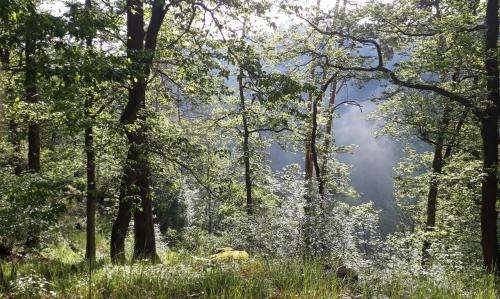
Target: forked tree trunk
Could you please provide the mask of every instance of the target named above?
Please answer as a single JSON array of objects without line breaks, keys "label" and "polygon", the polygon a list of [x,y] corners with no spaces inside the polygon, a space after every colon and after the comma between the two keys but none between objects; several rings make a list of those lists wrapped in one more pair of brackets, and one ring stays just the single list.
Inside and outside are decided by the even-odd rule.
[{"label": "forked tree trunk", "polygon": [[127,0],[127,55],[132,63],[131,86],[128,95],[128,101],[120,120],[124,126],[132,124],[137,126],[133,131],[127,131],[129,150],[126,162],[120,195],[119,209],[117,217],[113,226],[111,242],[111,256],[114,261],[124,260],[124,243],[131,217],[131,211],[132,205],[131,198],[136,198],[138,207],[134,210],[134,259],[142,259],[157,260],[150,189],[150,169],[147,150],[146,133],[146,93],[147,81],[156,47],[158,34],[166,12],[163,1],[157,0],[153,1],[152,6],[151,18],[146,33],[144,31],[144,12],[142,0]]},{"label": "forked tree trunk", "polygon": [[128,165],[128,162],[133,160],[136,155],[134,152],[134,148],[130,147],[128,153],[124,169],[124,174],[122,180],[119,197],[119,204],[117,216],[113,224],[110,243],[110,255],[113,263],[123,263],[125,260],[125,241],[132,215],[132,204],[133,204],[128,191],[129,187],[132,186],[135,179],[134,176],[135,175],[131,165]]}]

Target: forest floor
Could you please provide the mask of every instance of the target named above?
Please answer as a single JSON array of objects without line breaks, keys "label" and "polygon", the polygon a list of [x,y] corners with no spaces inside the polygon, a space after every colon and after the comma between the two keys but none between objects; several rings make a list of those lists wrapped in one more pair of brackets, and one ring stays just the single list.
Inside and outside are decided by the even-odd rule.
[{"label": "forest floor", "polygon": [[[109,240],[103,236],[109,235],[108,228],[100,227],[97,237],[97,260],[91,263],[84,259],[85,247],[85,231],[74,226],[75,218],[70,217],[54,232],[45,233],[51,240],[45,248],[36,253],[0,261],[0,298],[136,298],[140,299],[159,298],[478,298],[500,298],[500,283],[492,276],[479,273],[450,273],[440,277],[390,273],[382,270],[375,270],[359,273],[359,279],[339,278],[333,267],[326,268],[324,263],[299,259],[267,259],[252,255],[241,258],[220,259],[214,257],[209,245],[197,246],[197,253],[184,250],[169,250],[157,244],[160,262],[155,264],[144,262],[128,262],[122,265],[114,265],[110,262],[108,249]],[[131,237],[126,241],[126,252],[131,254],[134,242]]]},{"label": "forest floor", "polygon": [[3,263],[3,298],[202,298],[498,298],[500,293],[493,278],[487,276],[472,278],[466,275],[451,274],[446,279],[438,281],[432,278],[403,276],[390,278],[374,273],[360,273],[360,280],[340,279],[326,269],[321,263],[298,260],[267,260],[254,257],[244,261],[217,262],[208,256],[202,257],[187,253],[168,251],[161,253],[161,263],[153,264],[144,262],[124,265],[112,265],[107,258],[99,259],[91,265],[77,253],[82,251],[62,244],[37,256],[29,256],[20,260]]}]

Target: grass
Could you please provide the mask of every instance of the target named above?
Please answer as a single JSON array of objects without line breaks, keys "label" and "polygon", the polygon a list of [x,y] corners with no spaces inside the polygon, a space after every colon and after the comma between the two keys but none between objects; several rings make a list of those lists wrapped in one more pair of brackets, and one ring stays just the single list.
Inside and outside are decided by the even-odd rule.
[{"label": "grass", "polygon": [[[158,264],[140,263],[121,265],[111,265],[108,258],[101,258],[91,265],[82,258],[83,253],[78,250],[76,254],[65,242],[43,252],[41,256],[34,256],[18,261],[6,262],[2,264],[5,282],[1,288],[4,298],[247,298],[483,298],[500,298],[500,294],[494,277],[482,274],[452,273],[439,280],[432,277],[413,276],[408,274],[391,274],[380,272],[360,274],[360,282],[345,281],[326,271],[324,265],[315,261],[304,261],[300,259],[282,260],[267,260],[259,258],[253,258],[245,262],[215,262],[205,257],[196,257],[186,252],[178,252],[168,251],[161,254],[162,262]],[[89,277],[90,265],[93,268]]]},{"label": "grass", "polygon": [[[89,289],[91,298],[497,298],[498,290],[492,277],[450,276],[447,280],[437,283],[430,278],[413,278],[401,276],[389,281],[379,278],[363,279],[359,282],[344,281],[324,271],[324,267],[319,263],[312,261],[304,263],[300,260],[277,261],[252,260],[242,263],[213,263],[206,259],[195,258],[185,253],[170,253],[164,255],[162,264],[138,263],[118,266],[109,264],[106,260],[100,260],[93,265],[92,277],[89,277],[89,264],[84,262],[70,264],[54,260],[30,259],[19,263],[14,267],[15,277],[4,290],[6,297],[27,298],[89,298]],[[12,264],[3,265],[6,278],[13,278],[13,269]]]},{"label": "grass", "polygon": [[[304,263],[297,261],[276,261],[268,262],[252,260],[244,263],[218,263],[214,264],[207,260],[200,260],[180,254],[171,253],[163,263],[154,265],[146,263],[138,263],[129,265],[115,266],[102,262],[96,264],[91,279],[92,298],[297,298],[336,298],[351,292],[349,286],[339,281],[332,275],[326,275],[321,264],[312,262]],[[32,260],[17,266],[17,276],[24,274],[36,274],[42,276],[49,284],[39,289],[38,293],[31,287],[25,294],[14,288],[9,289],[11,294],[21,297],[49,297],[54,296],[64,298],[88,298],[89,285],[88,268],[84,263],[72,265],[62,263]],[[10,277],[12,268],[8,266],[4,271]]]}]

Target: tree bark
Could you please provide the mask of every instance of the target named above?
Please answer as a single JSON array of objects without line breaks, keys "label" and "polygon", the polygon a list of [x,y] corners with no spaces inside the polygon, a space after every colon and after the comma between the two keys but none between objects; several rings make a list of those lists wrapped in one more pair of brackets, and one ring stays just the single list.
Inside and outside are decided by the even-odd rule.
[{"label": "tree bark", "polygon": [[134,177],[134,172],[131,165],[127,163],[133,160],[136,155],[133,150],[133,148],[129,148],[125,166],[120,191],[118,213],[116,218],[113,224],[110,243],[110,255],[113,263],[123,263],[125,260],[125,241],[132,215],[132,201],[128,191],[129,186],[133,185]]},{"label": "tree bark", "polygon": [[318,130],[318,103],[322,102],[325,93],[329,85],[336,79],[336,75],[332,76],[327,81],[327,68],[326,65],[323,69],[323,74],[321,82],[321,91],[319,95],[312,101],[312,124],[310,146],[313,166],[316,179],[318,186],[318,191],[321,197],[324,197],[325,194],[324,183],[321,170],[319,163],[319,156],[317,148]]},{"label": "tree bark", "polygon": [[[305,202],[304,211],[305,219],[303,231],[304,239],[305,252],[305,256],[312,256],[313,252],[312,243],[313,245],[313,231],[314,211],[312,191],[313,185],[312,186],[313,168],[313,160],[311,146],[311,144],[312,120],[309,128],[308,126],[306,133],[305,150],[304,166],[305,176],[305,180],[306,192],[304,196],[305,198]],[[307,108],[308,112],[312,112],[314,98],[311,91],[308,96]],[[316,81],[315,74],[315,68],[313,67],[310,73],[312,83]]]},{"label": "tree bark", "polygon": [[[381,46],[377,40],[360,38],[336,31],[324,31],[310,21],[307,22],[317,31],[326,35],[348,38],[358,43],[373,45],[377,53],[378,65],[374,67],[367,67],[361,66],[347,67],[339,65],[329,65],[340,70],[346,70],[368,72],[380,72],[388,76],[393,84],[413,89],[425,91],[432,91],[466,107],[479,117],[481,124],[481,132],[483,147],[483,168],[486,176],[482,184],[481,217],[481,237],[484,265],[488,271],[498,274],[499,256],[497,233],[497,225],[496,198],[498,194],[498,179],[497,175],[498,163],[498,123],[500,111],[498,59],[498,27],[499,23],[498,16],[499,0],[488,0],[486,7],[486,42],[485,53],[487,57],[484,62],[487,76],[488,108],[477,107],[469,98],[436,85],[430,84],[406,81],[402,79],[392,70],[384,66]],[[474,9],[475,1],[472,5]]]},{"label": "tree bark", "polygon": [[86,198],[87,202],[86,209],[87,216],[86,231],[86,258],[91,259],[95,259],[96,255],[95,230],[95,221],[97,198],[96,178],[95,171],[96,164],[95,161],[95,155],[93,137],[93,128],[91,124],[85,130],[85,142],[86,160],[87,182],[87,187]]},{"label": "tree bark", "polygon": [[[321,174],[323,178],[327,178],[327,166],[328,158],[331,152],[332,134],[333,119],[335,102],[337,93],[337,80],[334,80],[331,85],[331,92],[329,101],[328,106],[328,117],[327,122],[325,128],[325,136],[324,143],[325,151],[322,159],[321,168]],[[339,0],[336,4],[338,5]]]},{"label": "tree bark", "polygon": [[499,139],[498,132],[498,126],[500,110],[499,81],[498,43],[499,23],[498,14],[499,4],[499,0],[488,0],[486,12],[486,56],[485,65],[487,77],[487,86],[489,105],[481,122],[481,133],[483,145],[483,170],[486,176],[482,184],[481,223],[482,245],[484,263],[487,270],[491,272],[495,271],[498,276],[499,273],[499,254],[497,234],[497,217],[496,204],[498,193],[498,179],[497,175],[498,167],[498,143]]},{"label": "tree bark", "polygon": [[[427,199],[426,222],[425,229],[426,232],[430,233],[435,230],[436,223],[437,201],[439,189],[439,176],[442,172],[445,161],[451,154],[451,148],[452,140],[448,141],[449,145],[446,149],[445,153],[445,157],[443,157],[444,144],[450,122],[450,116],[452,109],[449,105],[445,104],[444,110],[440,124],[439,134],[434,145],[434,153],[432,165],[432,171],[429,188]],[[422,265],[427,265],[430,259],[430,255],[429,251],[431,246],[430,238],[427,236],[425,237],[422,249]],[[462,119],[460,119],[457,126],[453,139],[458,135],[462,125]]]},{"label": "tree bark", "polygon": [[[438,176],[441,174],[443,165],[443,154],[442,156],[444,138],[443,134],[440,135],[434,147],[434,153],[432,165],[432,171],[430,185],[428,193],[427,199],[426,222],[425,231],[429,233],[434,231],[436,223],[437,200],[439,187]],[[429,250],[431,246],[431,242],[427,235],[423,243],[422,254],[422,265],[426,265],[430,259],[430,255]]]},{"label": "tree bark", "polygon": [[[313,167],[311,145],[311,140],[310,136],[308,137],[306,141],[305,148],[305,159],[304,163],[305,175],[305,180],[307,185],[309,186],[313,175]],[[309,97],[307,105],[308,111],[312,111],[313,103],[314,99],[312,93],[309,93]],[[315,73],[314,68],[312,68],[311,73],[311,81],[314,82],[315,80]],[[312,121],[310,130],[312,131]]]},{"label": "tree bark", "polygon": [[139,208],[134,209],[134,259],[149,259],[153,262],[157,259],[150,188],[150,168],[147,154],[146,131],[146,105],[145,101],[146,95],[147,81],[156,48],[158,34],[166,12],[163,1],[155,0],[152,4],[151,18],[146,33],[144,31],[144,12],[142,0],[127,0],[127,56],[131,62],[131,87],[128,94],[128,102],[120,119],[124,126],[133,124],[138,127],[127,133],[129,148],[122,184],[118,214],[113,227],[111,243],[111,255],[113,260],[119,260],[124,258],[124,243],[129,224],[132,205],[131,198],[137,198]]},{"label": "tree bark", "polygon": [[[89,122],[85,129],[85,142],[86,164],[86,177],[87,181],[86,204],[86,214],[87,218],[86,223],[86,250],[85,257],[88,259],[96,259],[95,220],[97,199],[96,176],[96,169],[95,152],[93,134],[93,123],[94,119],[91,115],[91,110],[93,106],[93,94],[88,94],[84,106],[86,118]],[[85,0],[85,8],[90,12],[92,8],[92,0]],[[92,46],[92,39],[87,36],[86,44],[87,50],[91,50]]]},{"label": "tree bark", "polygon": [[[32,59],[36,51],[36,39],[31,32],[32,28],[30,28],[31,22],[27,22],[25,30],[26,37],[25,46],[25,76],[24,85],[26,94],[25,99],[29,106],[37,104],[39,97],[37,89],[37,73],[36,62]],[[40,150],[41,146],[40,137],[40,128],[37,117],[36,115],[34,119],[30,119],[28,123],[28,171],[32,173],[38,173],[40,170]],[[30,227],[28,230],[28,236],[25,244],[27,248],[33,248],[39,245],[39,231],[34,227]],[[30,9],[31,17],[34,17],[35,12],[35,8],[33,5]]]},{"label": "tree bark", "polygon": [[245,177],[246,201],[246,210],[248,215],[252,215],[254,211],[252,193],[252,183],[251,174],[250,155],[249,142],[250,134],[248,124],[247,114],[245,102],[243,80],[243,71],[240,67],[240,70],[238,78],[240,105],[243,127],[243,142],[242,146],[243,150],[243,156],[245,171],[244,175]]},{"label": "tree bark", "polygon": [[23,169],[22,154],[21,139],[19,135],[19,127],[17,123],[13,118],[9,122],[9,139],[11,144],[13,148],[13,154],[11,159],[11,163],[15,175],[20,175]]},{"label": "tree bark", "polygon": [[491,117],[482,120],[481,127],[481,132],[483,147],[483,170],[486,175],[482,184],[481,220],[482,249],[483,253],[484,265],[490,273],[494,271],[498,274],[499,267],[497,229],[497,217],[496,204],[498,192],[498,179],[497,175],[498,159],[498,124],[499,118],[498,113],[492,113]]},{"label": "tree bark", "polygon": [[320,196],[324,196],[325,193],[324,188],[323,178],[322,178],[318,160],[318,154],[317,150],[316,143],[318,128],[318,121],[317,123],[318,115],[318,102],[323,98],[320,96],[313,101],[312,112],[312,120],[311,145],[311,151],[313,162],[314,168],[314,172],[315,172],[318,185],[318,189]]},{"label": "tree bark", "polygon": [[[36,42],[35,41],[31,34],[27,34],[25,48],[25,61],[26,65],[25,80],[26,102],[33,105],[37,105],[39,96],[37,90],[37,80],[36,67],[32,57],[35,53]],[[41,145],[40,140],[40,127],[37,119],[33,120],[29,120],[28,129],[28,170],[35,173],[40,171],[40,149]],[[27,30],[32,30],[28,28]]]}]

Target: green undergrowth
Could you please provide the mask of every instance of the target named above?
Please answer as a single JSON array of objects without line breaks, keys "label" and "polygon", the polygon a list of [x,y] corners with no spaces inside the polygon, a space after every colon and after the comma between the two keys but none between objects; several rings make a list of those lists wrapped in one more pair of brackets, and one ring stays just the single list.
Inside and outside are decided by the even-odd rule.
[{"label": "green undergrowth", "polygon": [[325,270],[324,264],[314,261],[304,261],[300,259],[284,260],[267,260],[255,257],[245,262],[221,262],[213,261],[206,257],[198,257],[185,252],[166,252],[161,255],[161,263],[153,264],[146,262],[131,263],[123,265],[113,265],[104,257],[91,264],[64,246],[60,246],[48,257],[38,255],[15,261],[3,262],[4,282],[2,288],[5,298],[250,298],[497,298],[498,292],[493,277],[484,275],[451,274],[443,279],[405,275],[384,274],[384,272],[366,274],[360,273],[360,281],[347,281],[337,278],[332,271]]}]

